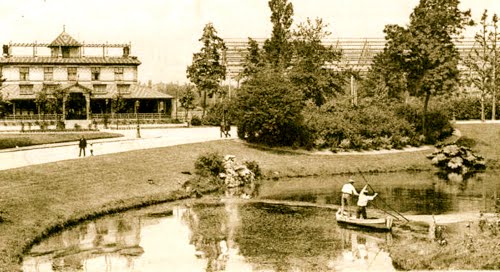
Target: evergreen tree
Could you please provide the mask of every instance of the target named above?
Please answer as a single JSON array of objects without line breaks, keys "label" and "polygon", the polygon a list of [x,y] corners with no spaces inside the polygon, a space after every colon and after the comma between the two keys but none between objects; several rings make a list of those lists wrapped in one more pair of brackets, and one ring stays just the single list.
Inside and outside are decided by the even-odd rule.
[{"label": "evergreen tree", "polygon": [[187,76],[191,82],[195,84],[200,92],[203,92],[203,118],[205,115],[207,95],[211,97],[215,94],[219,92],[220,83],[226,78],[226,67],[222,56],[226,48],[224,41],[219,37],[217,36],[217,32],[212,23],[207,23],[204,28],[202,36],[199,40],[203,45],[200,52],[193,54],[192,64],[187,67]]}]

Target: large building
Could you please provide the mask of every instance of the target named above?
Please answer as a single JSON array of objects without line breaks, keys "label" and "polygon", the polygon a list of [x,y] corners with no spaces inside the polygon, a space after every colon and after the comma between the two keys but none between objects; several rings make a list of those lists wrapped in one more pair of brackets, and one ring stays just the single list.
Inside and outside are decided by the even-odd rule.
[{"label": "large building", "polygon": [[[11,101],[8,118],[35,119],[42,113],[40,107],[36,102],[41,92],[50,95],[56,92],[63,93],[62,120],[99,118],[115,110],[122,113],[154,113],[160,116],[172,117],[172,96],[151,89],[138,83],[138,67],[141,63],[137,57],[131,55],[131,44],[87,44],[77,41],[64,31],[50,43],[12,43],[3,45],[3,54],[0,58],[0,72],[5,81],[0,89],[4,99]],[[113,107],[112,103],[121,100],[121,107]]]},{"label": "large building", "polygon": [[[337,63],[332,64],[333,68],[341,70],[348,69],[358,71],[363,74],[367,72],[373,62],[374,56],[383,50],[386,42],[384,38],[341,38],[337,39],[329,39],[322,42],[327,46],[331,46],[342,52],[342,59]],[[235,38],[237,39],[224,39],[227,49],[226,55],[228,78],[231,82],[237,82],[243,69],[242,65],[247,51],[248,43],[247,39]],[[473,38],[461,38],[454,41],[462,59],[466,58],[478,45]],[[467,68],[461,63],[459,67],[463,72],[467,72]],[[255,39],[262,47],[265,39]]]}]

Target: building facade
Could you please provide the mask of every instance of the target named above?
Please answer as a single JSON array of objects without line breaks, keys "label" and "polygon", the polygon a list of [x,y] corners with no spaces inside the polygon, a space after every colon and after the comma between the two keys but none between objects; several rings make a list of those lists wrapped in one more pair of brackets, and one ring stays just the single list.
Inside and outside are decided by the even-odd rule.
[{"label": "building facade", "polygon": [[49,44],[37,43],[11,43],[3,46],[3,54],[0,58],[0,73],[5,80],[0,90],[4,99],[10,102],[7,118],[28,118],[37,119],[40,114],[48,114],[52,112],[43,112],[40,101],[43,95],[53,99],[57,95],[63,99],[60,111],[63,120],[74,119],[80,120],[98,118],[111,113],[158,114],[158,116],[171,117],[172,111],[172,96],[159,92],[138,83],[138,67],[141,63],[136,56],[131,56],[131,44],[88,44],[80,43],[64,31]]}]

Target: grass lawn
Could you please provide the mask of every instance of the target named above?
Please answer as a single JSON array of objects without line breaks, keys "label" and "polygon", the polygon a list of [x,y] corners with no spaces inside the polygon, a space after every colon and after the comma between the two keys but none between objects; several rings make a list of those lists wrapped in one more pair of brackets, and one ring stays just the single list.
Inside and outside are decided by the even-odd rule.
[{"label": "grass lawn", "polygon": [[118,133],[96,132],[83,132],[61,133],[14,133],[16,134],[8,133],[0,134],[0,149],[12,148],[19,147],[36,145],[58,143],[65,142],[78,141],[82,134],[87,140],[96,139],[122,137],[123,135]]},{"label": "grass lawn", "polygon": [[372,155],[344,155],[340,156],[324,155],[310,155],[256,148],[237,141],[215,141],[211,142],[134,151],[58,162],[0,171],[0,214],[5,220],[0,226],[0,271],[18,271],[22,254],[34,242],[51,232],[83,219],[132,207],[136,207],[188,197],[181,189],[181,184],[191,176],[181,173],[194,170],[194,161],[201,154],[212,152],[235,155],[237,160],[253,160],[257,161],[266,177],[327,176],[337,174],[357,173],[359,168],[365,172],[380,172],[410,170],[428,170],[433,169],[426,156],[430,151]]}]

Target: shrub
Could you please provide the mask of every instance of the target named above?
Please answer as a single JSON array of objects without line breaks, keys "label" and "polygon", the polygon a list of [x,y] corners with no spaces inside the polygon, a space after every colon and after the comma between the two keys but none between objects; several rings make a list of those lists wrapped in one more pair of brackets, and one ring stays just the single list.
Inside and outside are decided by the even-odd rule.
[{"label": "shrub", "polygon": [[56,129],[60,130],[64,130],[65,128],[65,122],[61,120],[58,120],[56,125]]},{"label": "shrub", "polygon": [[439,176],[445,179],[455,181],[462,181],[467,179],[474,175],[476,172],[484,170],[486,167],[486,163],[483,157],[473,153],[471,149],[466,147],[453,144],[449,144],[439,148],[438,150],[427,156],[427,158],[431,159],[431,163],[440,169]]},{"label": "shrub", "polygon": [[306,130],[302,113],[304,105],[302,92],[294,87],[289,80],[281,74],[271,70],[260,72],[250,79],[245,82],[239,92],[236,103],[237,113],[237,124],[239,137],[253,143],[260,143],[272,146],[306,146],[313,141],[309,138],[310,134]]},{"label": "shrub", "polygon": [[201,126],[202,124],[202,119],[199,117],[195,115],[196,116],[192,116],[191,121],[191,125],[196,126]]},{"label": "shrub", "polygon": [[262,177],[262,173],[261,169],[259,165],[256,161],[243,161],[244,165],[251,171],[254,173],[256,179],[260,179]]},{"label": "shrub", "polygon": [[81,126],[77,123],[74,124],[74,129],[76,130],[80,130],[81,128]]},{"label": "shrub", "polygon": [[213,153],[206,153],[208,154],[201,155],[196,159],[195,164],[196,173],[201,176],[218,176],[220,173],[224,171],[223,160],[223,156],[216,152]]}]

